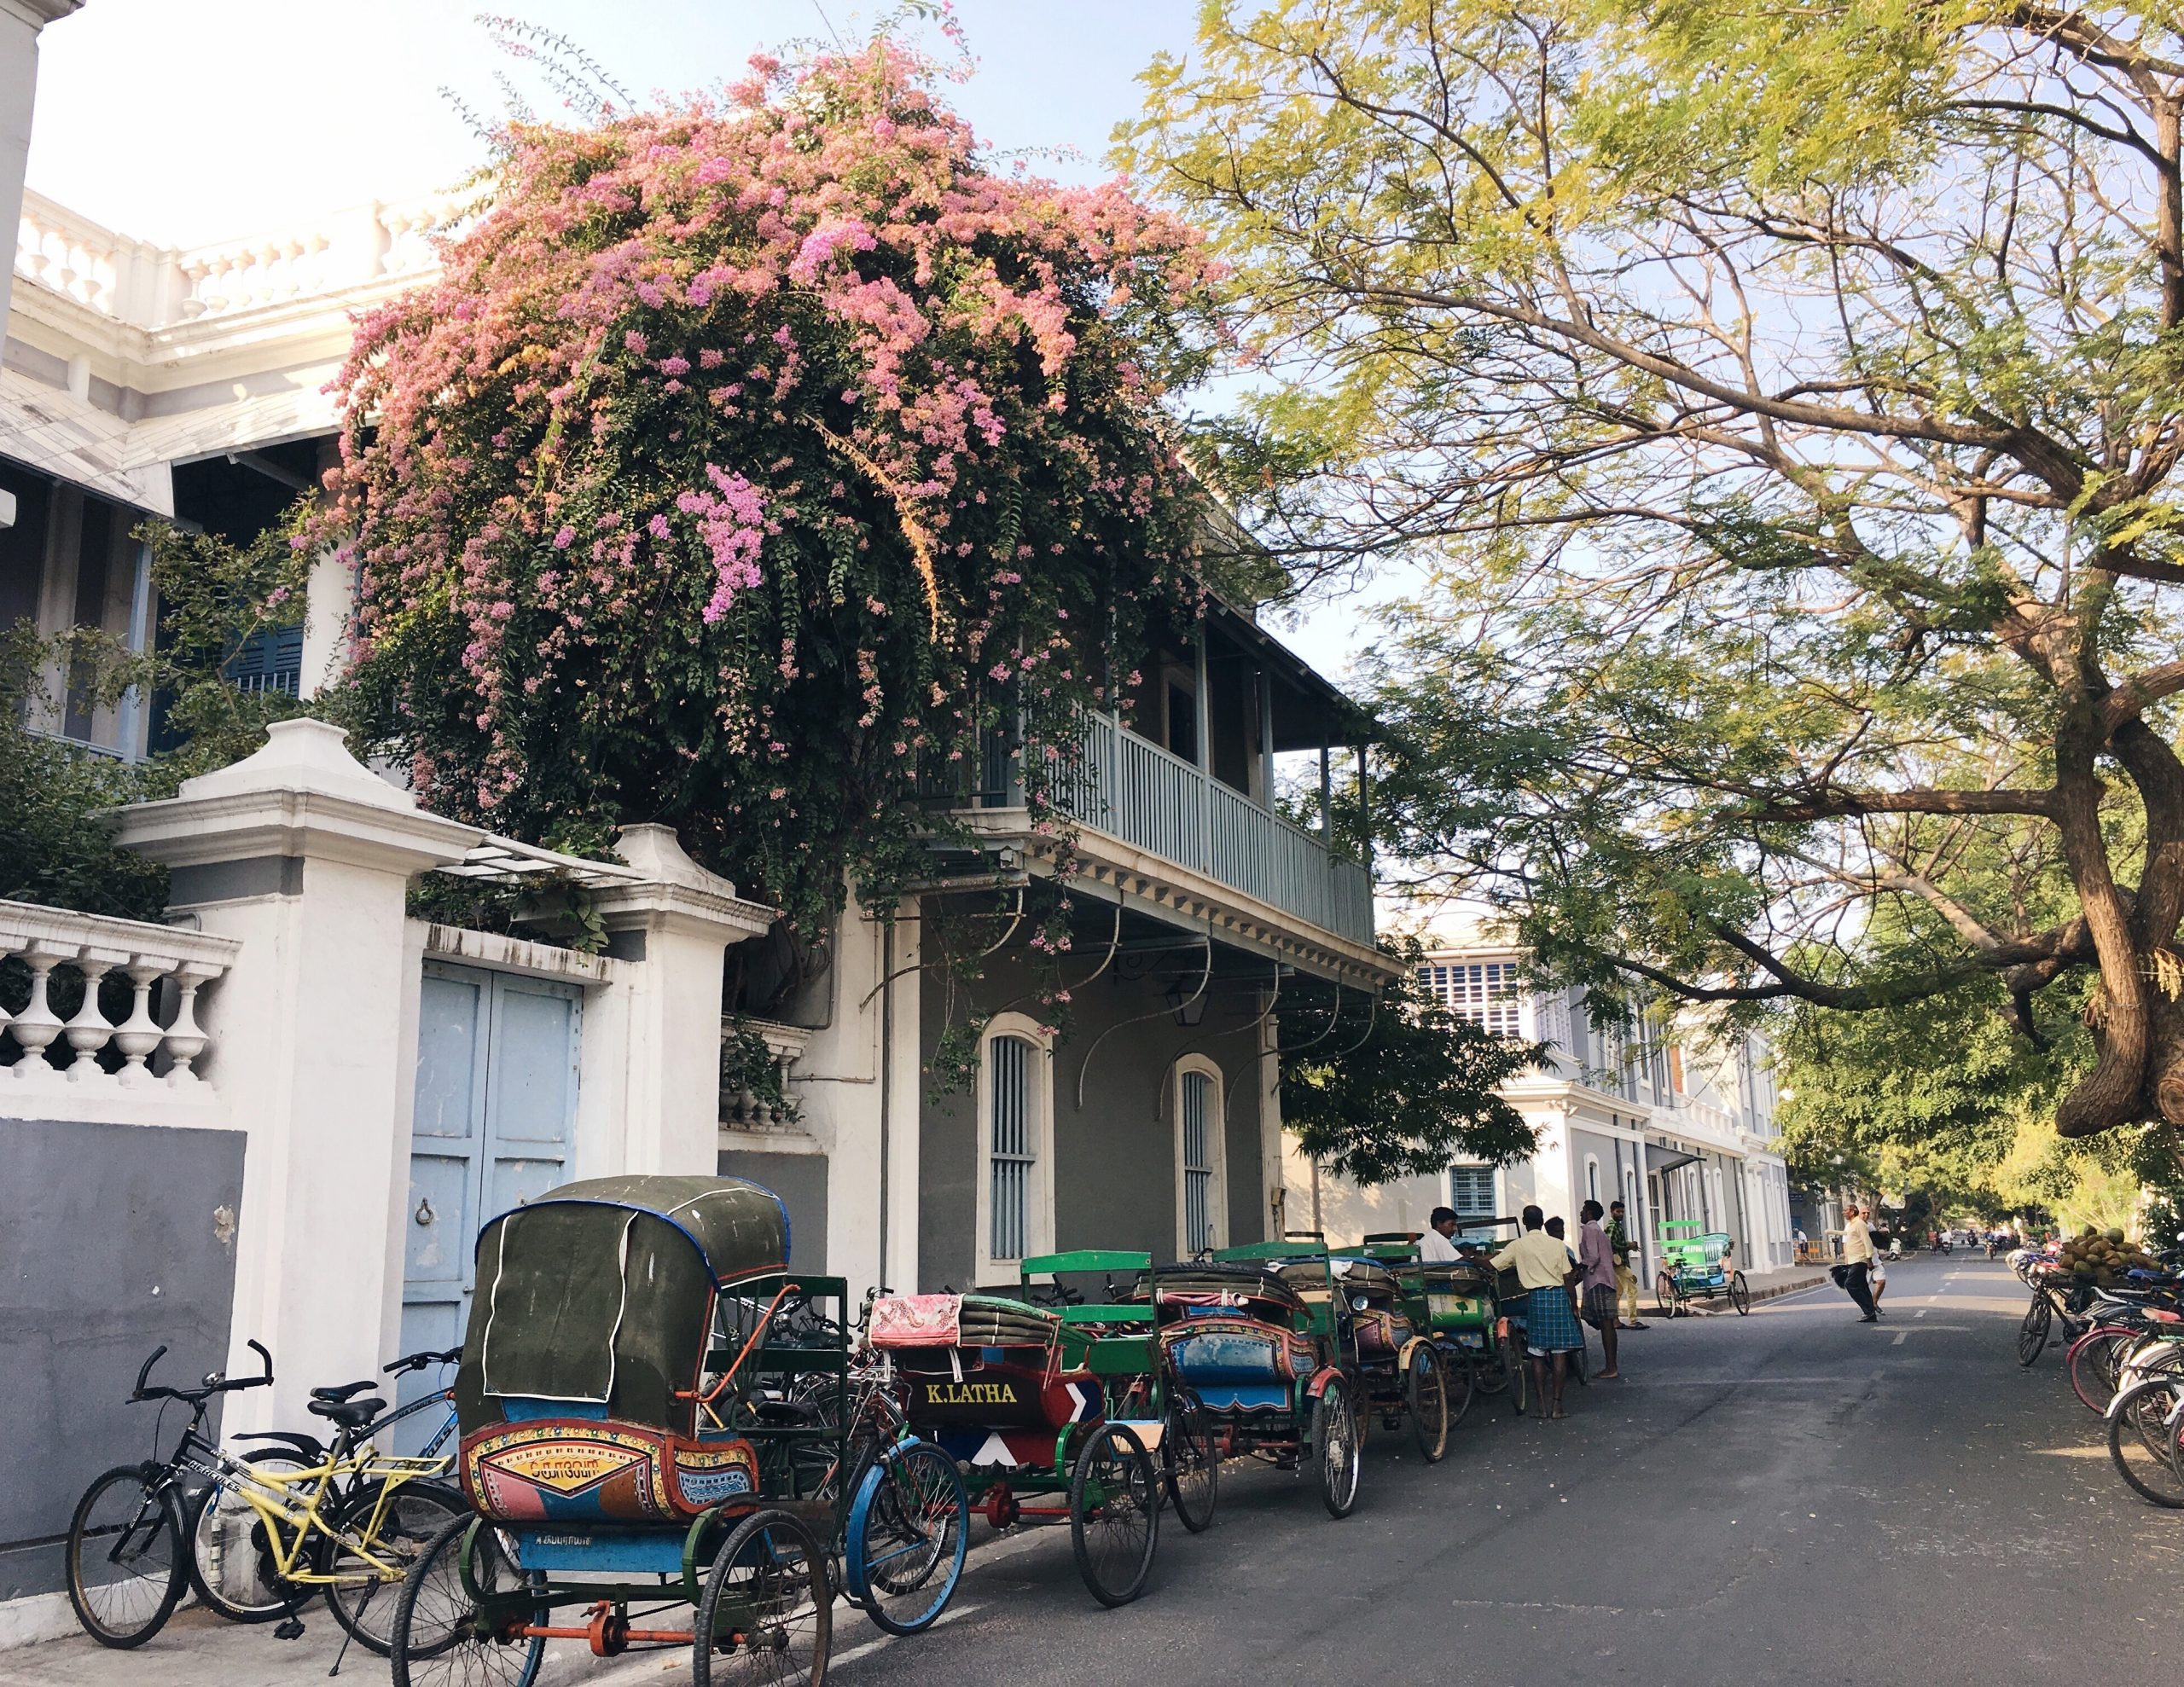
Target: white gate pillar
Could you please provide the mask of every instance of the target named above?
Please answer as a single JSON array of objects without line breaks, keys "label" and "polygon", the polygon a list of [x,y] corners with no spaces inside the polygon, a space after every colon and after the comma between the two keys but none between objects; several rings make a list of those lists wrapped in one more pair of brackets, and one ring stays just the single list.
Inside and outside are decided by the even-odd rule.
[{"label": "white gate pillar", "polygon": [[230,1397],[224,1422],[229,1429],[302,1423],[307,1388],[373,1373],[383,1359],[390,1272],[400,1266],[386,1238],[388,1219],[407,1186],[406,1141],[400,1140],[414,1077],[417,965],[404,941],[406,886],[416,872],[458,861],[483,834],[427,812],[348,754],[341,731],[319,720],[298,719],[273,724],[264,748],[229,767],[183,782],[178,797],[120,811],[119,841],[173,868],[171,909],[205,930],[242,940],[235,965],[205,1008],[221,1092],[247,1134],[229,1368],[236,1376],[257,1368],[244,1342],[254,1336],[273,1351],[277,1386]]},{"label": "white gate pillar", "polygon": [[725,953],[729,945],[764,933],[775,918],[773,909],[738,898],[733,884],[702,868],[684,852],[671,826],[648,824],[621,828],[616,849],[625,862],[647,874],[643,881],[617,883],[592,893],[592,905],[609,933],[609,954],[629,963],[625,1003],[627,1048],[619,1164],[608,1168],[590,1161],[584,1173],[714,1174],[719,1162],[719,1075]]}]

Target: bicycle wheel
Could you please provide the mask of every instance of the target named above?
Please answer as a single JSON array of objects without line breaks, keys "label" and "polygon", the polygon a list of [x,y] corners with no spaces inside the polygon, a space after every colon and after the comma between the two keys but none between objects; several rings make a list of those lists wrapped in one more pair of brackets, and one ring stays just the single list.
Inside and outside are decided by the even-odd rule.
[{"label": "bicycle wheel", "polygon": [[832,1596],[823,1551],[805,1525],[785,1510],[763,1510],[746,1517],[730,1533],[715,1559],[695,1615],[692,1664],[692,1687],[767,1683],[769,1687],[819,1683],[823,1678],[830,1648]]},{"label": "bicycle wheel", "polygon": [[1449,1398],[1444,1367],[1431,1345],[1422,1343],[1415,1348],[1406,1377],[1406,1403],[1414,1443],[1426,1464],[1438,1463],[1446,1453],[1449,1424]]},{"label": "bicycle wheel", "polygon": [[2119,1356],[2128,1344],[2136,1340],[2139,1332],[2121,1326],[2097,1325],[2074,1341],[2066,1353],[2065,1369],[2075,1394],[2088,1409],[2104,1414],[2117,1391],[2117,1369]]},{"label": "bicycle wheel", "polygon": [[1089,1590],[1102,1605],[1112,1608],[1134,1601],[1144,1589],[1157,1548],[1161,1492],[1152,1459],[1133,1429],[1118,1423],[1095,1429],[1077,1456],[1072,1470],[1068,1501],[1072,1551],[1079,1573]]},{"label": "bicycle wheel", "polygon": [[1728,1295],[1734,1310],[1740,1316],[1749,1315],[1752,1303],[1751,1293],[1744,1273],[1740,1271],[1733,1272],[1728,1287]]},{"label": "bicycle wheel", "polygon": [[1331,1516],[1346,1516],[1355,1505],[1362,1464],[1361,1450],[1355,1435],[1355,1417],[1345,1397],[1348,1386],[1339,1378],[1329,1380],[1314,1406],[1311,1422],[1314,1470],[1322,1502]]},{"label": "bicycle wheel", "polygon": [[2016,1354],[2020,1368],[2030,1368],[2045,1349],[2053,1315],[2053,1307],[2044,1290],[2036,1290],[2020,1325],[2016,1342]]},{"label": "bicycle wheel", "polygon": [[393,1687],[532,1687],[546,1647],[543,1636],[502,1639],[495,1626],[512,1615],[541,1626],[549,1619],[544,1605],[526,1609],[509,1601],[523,1587],[525,1577],[507,1555],[497,1530],[468,1518],[454,1518],[428,1543],[398,1589],[389,1652]]},{"label": "bicycle wheel", "polygon": [[[386,1484],[376,1481],[363,1486],[333,1514],[334,1537],[326,1540],[322,1570],[340,1579],[325,1587],[325,1601],[337,1621],[361,1646],[384,1657],[391,1649],[398,1585],[427,1546],[451,1520],[470,1516],[468,1505],[458,1490],[440,1482],[414,1479],[397,1484],[389,1493]],[[345,1535],[394,1570],[391,1578],[340,1540]]]},{"label": "bicycle wheel", "polygon": [[2184,1379],[2161,1376],[2131,1386],[2118,1397],[2108,1414],[2108,1446],[2111,1459],[2126,1483],[2152,1504],[2169,1509],[2184,1509],[2184,1475],[2180,1473],[2175,1442],[2184,1424]]},{"label": "bicycle wheel", "polygon": [[952,1596],[965,1562],[969,1518],[968,1494],[954,1460],[932,1442],[915,1441],[892,1447],[863,1475],[845,1529],[845,1573],[851,1594],[878,1627],[891,1634],[917,1633],[938,1620]]},{"label": "bicycle wheel", "polygon": [[1444,1384],[1449,1398],[1449,1423],[1451,1432],[1462,1422],[1479,1387],[1476,1365],[1467,1350],[1452,1352],[1443,1348],[1440,1352]]},{"label": "bicycle wheel", "polygon": [[1513,1329],[1503,1345],[1504,1363],[1507,1372],[1509,1403],[1513,1415],[1524,1416],[1528,1410],[1532,1381],[1531,1367],[1523,1334]]},{"label": "bicycle wheel", "polygon": [[66,1542],[68,1596],[83,1629],[102,1645],[122,1649],[138,1646],[156,1634],[171,1614],[189,1580],[180,1507],[158,1465],[130,1464],[113,1467],[98,1476],[81,1497],[73,1515]]},{"label": "bicycle wheel", "polygon": [[1681,1309],[1681,1297],[1677,1278],[1674,1273],[1663,1269],[1657,1276],[1654,1286],[1656,1298],[1657,1315],[1667,1319],[1674,1319]]},{"label": "bicycle wheel", "polygon": [[1472,1352],[1471,1367],[1475,1392],[1489,1394],[1499,1394],[1511,1385],[1507,1346],[1496,1339],[1490,1325],[1482,1348]]},{"label": "bicycle wheel", "polygon": [[1189,1533],[1201,1533],[1211,1525],[1217,1495],[1220,1454],[1207,1415],[1196,1398],[1187,1394],[1171,1399],[1161,1437],[1161,1462],[1164,1487],[1179,1519]]},{"label": "bicycle wheel", "polygon": [[[274,1545],[258,1512],[247,1502],[236,1481],[224,1478],[207,1487],[197,1504],[190,1530],[189,1573],[195,1592],[207,1607],[228,1620],[248,1624],[273,1620],[309,1597],[309,1590],[281,1579],[275,1566]],[[267,1449],[240,1455],[251,1469],[272,1475],[289,1475],[314,1468],[298,1453]]]}]

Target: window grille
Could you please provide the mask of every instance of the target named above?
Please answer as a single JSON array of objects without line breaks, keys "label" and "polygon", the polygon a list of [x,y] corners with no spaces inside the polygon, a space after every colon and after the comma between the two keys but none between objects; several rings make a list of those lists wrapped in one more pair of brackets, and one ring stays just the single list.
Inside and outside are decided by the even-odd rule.
[{"label": "window grille", "polygon": [[1434,964],[1420,966],[1420,986],[1459,1015],[1495,1035],[1521,1035],[1520,1002],[1518,989],[1519,966],[1513,962]]},{"label": "window grille", "polygon": [[1025,1255],[1035,1150],[1031,1116],[1030,1075],[1034,1051],[1028,1041],[1002,1035],[989,1043],[990,1142],[990,1256],[996,1261],[1019,1260]]},{"label": "window grille", "polygon": [[1213,1082],[1205,1073],[1187,1070],[1181,1077],[1181,1116],[1185,1251],[1194,1254],[1216,1245],[1213,1206],[1215,1193],[1215,1169],[1213,1154]]},{"label": "window grille", "polygon": [[1494,1170],[1490,1166],[1457,1166],[1450,1168],[1451,1206],[1460,1218],[1495,1217]]}]

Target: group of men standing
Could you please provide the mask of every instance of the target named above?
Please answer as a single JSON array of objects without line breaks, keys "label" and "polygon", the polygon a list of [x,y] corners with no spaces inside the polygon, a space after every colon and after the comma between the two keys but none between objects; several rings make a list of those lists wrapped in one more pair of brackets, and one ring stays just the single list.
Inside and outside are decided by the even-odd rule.
[{"label": "group of men standing", "polygon": [[[1618,1331],[1645,1327],[1636,1318],[1637,1278],[1629,1263],[1632,1248],[1623,1202],[1606,1209],[1590,1198],[1581,1206],[1578,1247],[1570,1248],[1560,1218],[1548,1219],[1536,1203],[1523,1209],[1519,1236],[1490,1258],[1495,1269],[1515,1272],[1525,1296],[1525,1342],[1536,1394],[1552,1420],[1564,1417],[1563,1399],[1569,1356],[1586,1345],[1580,1318],[1600,1333],[1606,1362],[1597,1375],[1604,1380],[1619,1379]],[[1422,1262],[1452,1261],[1465,1256],[1454,1238],[1460,1221],[1452,1209],[1435,1208],[1420,1245]]]}]

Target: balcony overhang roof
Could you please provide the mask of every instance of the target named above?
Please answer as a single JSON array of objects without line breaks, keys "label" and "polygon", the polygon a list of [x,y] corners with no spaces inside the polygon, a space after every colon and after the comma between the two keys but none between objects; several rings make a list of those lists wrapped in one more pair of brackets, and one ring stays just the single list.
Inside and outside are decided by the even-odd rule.
[{"label": "balcony overhang roof", "polygon": [[[1115,903],[1176,929],[1209,936],[1217,943],[1283,963],[1319,977],[1377,992],[1402,974],[1403,967],[1374,946],[1334,933],[1204,874],[1152,855],[1089,826],[1068,839],[1035,830],[1029,811],[1019,808],[962,810],[956,816],[991,849],[1013,850],[1031,877],[1058,877],[1066,844],[1076,868],[1069,881],[1072,895]],[[964,882],[990,890],[996,882],[989,873]],[[950,882],[938,879],[930,888],[945,890]]]},{"label": "balcony overhang roof", "polygon": [[1277,752],[1320,749],[1324,742],[1349,746],[1377,741],[1380,728],[1368,711],[1244,612],[1211,594],[1206,603],[1207,629],[1213,637],[1228,641],[1275,679],[1273,749]]}]

